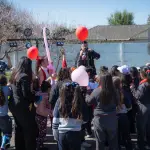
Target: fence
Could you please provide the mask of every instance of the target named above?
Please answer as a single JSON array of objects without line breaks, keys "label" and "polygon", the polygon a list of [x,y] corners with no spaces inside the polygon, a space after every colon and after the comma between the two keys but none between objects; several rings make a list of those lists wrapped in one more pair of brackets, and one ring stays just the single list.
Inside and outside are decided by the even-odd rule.
[{"label": "fence", "polygon": [[[126,64],[130,66],[140,66],[146,64],[144,63],[150,62],[150,57],[148,47],[148,42],[124,42],[120,43],[89,43],[89,48],[93,49],[97,52],[101,54],[101,58],[100,59],[95,61],[96,67],[98,70],[100,66],[105,65],[109,67],[110,67],[113,65],[121,65]],[[75,60],[76,56],[80,49],[81,44],[64,44],[63,48],[64,47],[66,51],[66,55],[68,66],[70,66],[74,65]],[[20,57],[25,56],[26,56],[26,50],[21,50],[23,51],[16,51],[10,54],[13,66],[16,66]],[[52,44],[50,48],[52,56],[53,61],[55,66],[57,65],[59,56],[60,47],[55,46],[57,45]],[[42,45],[39,45],[40,56],[41,55],[45,55],[45,50],[42,43]],[[61,66],[61,62],[60,60],[59,67]],[[35,63],[33,60],[33,68]]]}]

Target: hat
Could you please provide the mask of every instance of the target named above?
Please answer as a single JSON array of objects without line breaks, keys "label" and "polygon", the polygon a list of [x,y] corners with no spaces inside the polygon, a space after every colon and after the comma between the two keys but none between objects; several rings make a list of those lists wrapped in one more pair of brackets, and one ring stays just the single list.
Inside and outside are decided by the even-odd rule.
[{"label": "hat", "polygon": [[150,63],[146,63],[146,66],[150,66]]},{"label": "hat", "polygon": [[119,73],[125,74],[129,74],[130,73],[130,69],[127,65],[123,65],[123,66],[116,68],[121,72]]}]

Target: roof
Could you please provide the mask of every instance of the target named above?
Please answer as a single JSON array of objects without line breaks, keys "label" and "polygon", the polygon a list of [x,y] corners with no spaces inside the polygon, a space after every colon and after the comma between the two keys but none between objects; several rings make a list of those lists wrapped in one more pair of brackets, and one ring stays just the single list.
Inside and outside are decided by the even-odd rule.
[{"label": "roof", "polygon": [[[96,26],[90,29],[89,30],[89,35],[88,40],[107,41],[118,41],[141,40],[147,40],[148,38],[148,28],[150,31],[150,25],[114,25],[116,26],[108,25],[103,25],[105,26],[98,25],[100,26]],[[67,36],[66,35],[65,39],[71,41],[77,40],[75,34],[71,34]]]}]

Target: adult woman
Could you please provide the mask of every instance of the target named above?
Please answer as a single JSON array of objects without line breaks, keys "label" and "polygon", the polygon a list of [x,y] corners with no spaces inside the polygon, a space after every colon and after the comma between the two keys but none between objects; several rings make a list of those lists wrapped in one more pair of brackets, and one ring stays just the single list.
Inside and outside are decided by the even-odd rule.
[{"label": "adult woman", "polygon": [[113,150],[118,150],[117,131],[117,118],[116,113],[117,99],[117,95],[113,85],[112,78],[112,76],[107,72],[106,72],[100,75],[100,87],[94,90],[90,96],[88,95],[87,94],[86,101],[88,104],[95,104],[94,115],[94,122],[93,120],[94,127],[94,131],[96,139],[96,150],[104,150],[105,148],[105,142],[107,137],[110,149]]},{"label": "adult woman", "polygon": [[37,126],[35,120],[35,116],[33,112],[32,111],[32,104],[34,99],[32,93],[31,93],[32,73],[32,61],[26,57],[22,57],[19,62],[18,66],[11,84],[13,93],[14,100],[9,102],[9,107],[14,117],[16,125],[15,136],[15,142],[16,150],[36,150],[36,140]]},{"label": "adult woman", "polygon": [[[145,141],[144,143],[145,136],[145,132],[147,136],[147,143],[150,144],[150,99],[149,101],[150,95],[150,71],[148,67],[143,67],[142,69],[141,67],[140,75],[142,80],[139,85],[137,89],[136,86],[137,85],[133,85],[131,90],[132,90],[133,95],[137,101],[137,113],[136,118],[137,126],[138,142],[138,146],[140,150],[145,150]],[[146,128],[147,126],[147,130],[146,132]]]}]

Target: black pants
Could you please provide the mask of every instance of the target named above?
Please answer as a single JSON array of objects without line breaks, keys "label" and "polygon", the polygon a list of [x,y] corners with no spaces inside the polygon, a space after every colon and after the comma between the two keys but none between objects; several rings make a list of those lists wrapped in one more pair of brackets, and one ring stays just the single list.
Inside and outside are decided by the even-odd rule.
[{"label": "black pants", "polygon": [[121,145],[123,144],[126,148],[126,150],[132,150],[132,146],[130,134],[130,126],[127,114],[118,114],[118,141],[120,150],[121,150]]},{"label": "black pants", "polygon": [[127,115],[128,117],[130,129],[130,133],[136,133],[135,126],[135,120],[136,112],[133,108],[132,110],[128,111]]},{"label": "black pants", "polygon": [[0,145],[2,141],[2,133],[0,129]]},{"label": "black pants", "polygon": [[82,124],[81,129],[81,135],[80,133],[81,137],[81,141],[84,142],[85,140],[86,131],[88,135],[90,135],[92,134],[91,125],[91,121],[87,121],[89,122]]},{"label": "black pants", "polygon": [[150,119],[149,121],[150,117],[150,106],[146,108],[145,106],[142,111],[144,112],[138,112],[136,116],[137,133],[138,137],[138,146],[140,150],[145,150],[145,137],[147,137],[147,143],[150,143]]},{"label": "black pants", "polygon": [[16,150],[36,150],[36,137],[38,132],[37,128],[38,129],[35,121],[35,117],[32,112],[31,112],[26,108],[11,107],[11,112],[13,115],[15,122],[15,144]]},{"label": "black pants", "polygon": [[59,140],[58,142],[59,150],[81,150],[81,142],[80,135],[80,131],[68,131],[70,132],[63,133],[59,133]]}]

